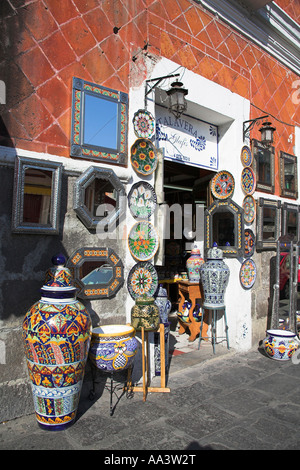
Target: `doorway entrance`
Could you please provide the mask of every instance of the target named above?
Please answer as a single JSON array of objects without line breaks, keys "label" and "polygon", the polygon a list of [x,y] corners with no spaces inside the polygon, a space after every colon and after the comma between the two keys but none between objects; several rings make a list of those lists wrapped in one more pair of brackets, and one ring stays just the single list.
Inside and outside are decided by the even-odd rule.
[{"label": "doorway entrance", "polygon": [[[166,228],[166,236],[163,241],[164,245],[164,261],[162,266],[157,266],[159,280],[167,286],[169,300],[172,302],[173,309],[176,310],[178,301],[178,291],[176,282],[181,279],[187,279],[186,262],[190,255],[192,247],[196,242],[203,256],[204,228],[204,211],[212,202],[212,198],[210,190],[210,181],[215,174],[212,171],[172,161],[164,160],[164,174],[163,178],[164,186],[164,202],[169,208],[169,220],[165,220]],[[200,225],[200,229],[196,226],[196,222]]]}]

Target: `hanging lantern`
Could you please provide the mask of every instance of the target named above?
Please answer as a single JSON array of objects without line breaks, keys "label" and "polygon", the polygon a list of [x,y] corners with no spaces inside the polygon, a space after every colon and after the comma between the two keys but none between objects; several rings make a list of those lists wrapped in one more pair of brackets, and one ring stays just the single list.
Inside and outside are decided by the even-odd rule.
[{"label": "hanging lantern", "polygon": [[187,108],[187,104],[185,98],[185,97],[188,93],[187,89],[183,88],[183,83],[179,82],[180,81],[176,81],[171,84],[171,89],[167,90],[167,94],[169,97],[169,110],[173,113],[177,120],[181,115]]},{"label": "hanging lantern", "polygon": [[271,122],[264,122],[262,126],[259,130],[261,133],[261,143],[265,146],[270,146],[273,142],[273,134],[275,130],[276,132],[276,128],[272,127]]}]

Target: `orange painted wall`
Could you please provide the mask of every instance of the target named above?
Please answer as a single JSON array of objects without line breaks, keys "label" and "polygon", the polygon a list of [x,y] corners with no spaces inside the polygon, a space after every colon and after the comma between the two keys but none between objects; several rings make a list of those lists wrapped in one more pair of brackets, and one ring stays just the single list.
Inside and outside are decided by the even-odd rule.
[{"label": "orange painted wall", "polygon": [[[69,157],[72,76],[76,76],[99,84],[127,92],[131,86],[140,84],[147,76],[142,56],[165,57],[249,99],[251,103],[251,119],[266,111],[285,123],[300,126],[300,116],[299,105],[293,101],[293,84],[299,77],[275,59],[191,0],[9,0],[3,0],[0,34],[0,77],[6,84],[6,105],[1,105],[1,129],[0,144]],[[288,141],[289,135],[294,133],[294,127],[273,121],[277,130],[276,147],[293,154],[293,142]],[[279,0],[278,4],[294,18],[299,20],[299,12],[293,2]]]}]

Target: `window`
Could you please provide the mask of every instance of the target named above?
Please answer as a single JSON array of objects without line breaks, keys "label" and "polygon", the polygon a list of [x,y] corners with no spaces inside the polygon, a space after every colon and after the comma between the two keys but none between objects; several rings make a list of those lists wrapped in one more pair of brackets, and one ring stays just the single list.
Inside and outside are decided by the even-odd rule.
[{"label": "window", "polygon": [[97,85],[78,78],[73,78],[72,128],[71,137],[71,156],[102,162],[120,164],[118,165],[127,165],[127,138],[128,104],[128,95],[124,93]]},{"label": "window", "polygon": [[261,142],[253,139],[252,151],[254,156],[253,163],[253,169],[255,173],[256,177],[256,190],[270,193],[274,193],[274,160],[275,152],[274,147],[265,148]]},{"label": "window", "polygon": [[294,156],[281,151],[280,152],[280,176],[281,196],[293,198],[298,198],[297,185],[297,157]]}]

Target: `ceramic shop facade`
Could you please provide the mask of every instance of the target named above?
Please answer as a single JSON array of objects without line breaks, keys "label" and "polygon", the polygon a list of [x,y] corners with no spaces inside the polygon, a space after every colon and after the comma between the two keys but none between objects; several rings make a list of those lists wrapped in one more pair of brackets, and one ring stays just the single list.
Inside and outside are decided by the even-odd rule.
[{"label": "ceramic shop facade", "polygon": [[[206,228],[212,219],[204,211],[214,203],[224,205],[235,228],[232,253],[225,253],[225,260],[231,271],[225,298],[229,331],[230,346],[238,350],[247,350],[264,337],[270,310],[270,261],[275,252],[274,247],[264,245],[264,230],[257,224],[260,208],[276,202],[277,227],[280,233],[284,214],[288,203],[297,220],[293,228],[298,233],[298,159],[300,154],[299,79],[299,12],[294,2],[259,2],[249,16],[253,3],[245,1],[248,11],[237,2],[177,0],[169,1],[123,1],[69,0],[63,3],[53,0],[37,0],[20,5],[16,1],[4,2],[1,23],[2,45],[0,68],[1,144],[0,152],[1,196],[1,263],[0,362],[2,395],[6,404],[1,411],[0,421],[32,411],[21,339],[21,324],[26,311],[37,299],[53,254],[63,252],[73,270],[79,294],[90,313],[94,325],[130,322],[130,313],[134,302],[128,282],[139,259],[130,248],[128,237],[136,221],[128,205],[128,195],[141,180],[152,186],[156,196],[156,210],[149,218],[159,241],[154,257],[147,259],[158,275],[158,281],[168,279],[169,295],[176,301],[176,279],[182,276],[191,246],[196,242],[204,256],[213,240]],[[243,123],[266,114],[276,129],[270,164],[270,178],[260,174],[254,158],[252,166],[257,184],[252,196],[256,202],[256,214],[251,222],[237,224],[238,214],[244,217],[244,199],[246,194],[240,182],[244,166],[241,156],[242,148],[248,145],[252,154],[261,151],[259,126],[254,126],[249,138],[243,138]],[[137,171],[134,162],[138,137],[134,127],[134,118],[145,109],[153,116],[155,130],[149,139],[155,150],[155,168],[148,148],[146,175]],[[176,120],[168,110],[166,92],[175,78],[164,78],[145,96],[157,78],[177,75],[188,91],[186,111]],[[244,261],[244,231],[250,228],[259,244],[251,257],[256,267],[256,277],[252,288],[245,288],[240,281],[241,266]],[[222,170],[233,176],[234,190],[229,198],[213,198],[210,181]],[[43,191],[39,195],[39,219],[34,219],[32,177],[38,178]],[[284,164],[292,163],[295,186],[289,192],[283,180]],[[98,266],[107,278],[105,288],[90,278]],[[94,114],[94,96],[101,98],[102,112]],[[104,203],[113,208],[113,213],[99,212]],[[218,242],[222,244],[223,230],[217,230]],[[165,225],[166,213],[171,225],[170,233]],[[174,239],[171,235],[172,229],[182,232]],[[105,229],[103,219],[110,222],[109,231]]]}]

